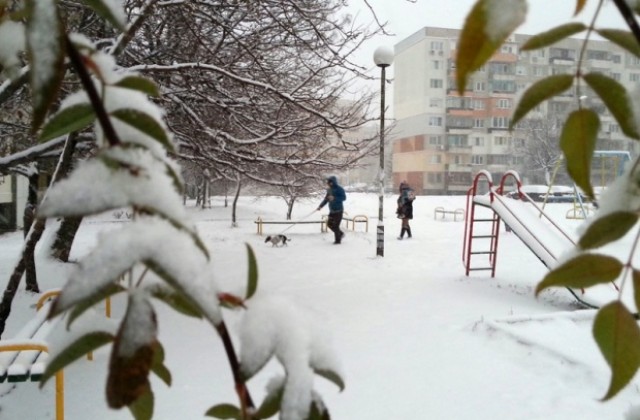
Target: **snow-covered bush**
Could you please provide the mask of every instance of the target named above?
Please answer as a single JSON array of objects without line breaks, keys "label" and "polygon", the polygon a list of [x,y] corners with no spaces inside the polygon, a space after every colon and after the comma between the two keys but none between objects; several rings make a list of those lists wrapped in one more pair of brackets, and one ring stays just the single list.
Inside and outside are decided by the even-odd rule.
[{"label": "snow-covered bush", "polygon": [[[637,226],[640,213],[640,157],[630,167],[601,198],[601,209],[582,234],[575,255],[551,271],[537,286],[536,294],[549,287],[586,288],[600,284],[620,280],[620,287],[634,287],[635,311],[627,307],[620,298],[599,309],[593,328],[594,337],[612,372],[611,383],[603,399],[611,398],[627,385],[640,367],[640,329],[637,322],[640,305],[640,268],[635,266],[633,261],[640,236],[636,236],[626,261],[593,251],[609,243],[620,239]],[[588,88],[601,99],[626,136],[631,139],[640,140],[640,108],[637,104],[638,92],[630,93],[617,81],[601,72],[588,70],[586,63],[587,44],[580,51],[574,74],[558,74],[543,78],[528,88],[521,96],[512,118],[511,129],[526,115],[545,101],[570,89],[575,88],[575,98],[580,98]],[[467,17],[457,50],[457,85],[460,95],[464,94],[469,75],[482,67],[525,19],[528,4],[526,0],[478,0]],[[590,169],[600,126],[600,117],[595,110],[587,108],[578,99],[577,109],[570,114],[565,122],[560,138],[560,146],[564,155],[568,172],[581,190],[594,200]],[[532,37],[521,47],[522,51],[544,48],[573,35],[585,32],[585,45],[596,33],[640,59],[640,30],[636,18],[640,11],[640,3],[636,1],[614,0],[613,4],[630,27],[631,32],[597,27],[597,13],[589,25],[578,22],[567,23]],[[577,0],[575,14],[581,14],[587,1]],[[605,4],[600,0],[597,11]]]},{"label": "snow-covered bush", "polygon": [[[0,0],[0,65],[12,73],[21,62],[19,55],[26,49],[33,93],[33,128],[43,141],[93,127],[98,148],[95,158],[80,163],[66,179],[53,185],[38,212],[38,218],[91,215],[109,211],[121,218],[124,209],[131,222],[101,235],[97,245],[75,268],[51,309],[50,318],[65,314],[68,327],[88,309],[107,298],[119,294],[126,294],[126,312],[117,330],[94,328],[71,336],[54,353],[43,376],[43,383],[64,367],[91,351],[112,343],[106,394],[109,406],[116,408],[128,407],[137,419],[152,418],[153,395],[148,377],[152,372],[170,386],[172,377],[164,362],[164,351],[157,334],[158,323],[153,300],[161,300],[183,314],[205,319],[214,327],[224,344],[239,400],[239,406],[225,404],[213,406],[206,415],[221,418],[247,419],[268,418],[279,412],[282,419],[327,418],[328,413],[320,397],[313,390],[313,375],[318,374],[344,387],[335,357],[315,328],[304,316],[292,315],[293,307],[278,300],[256,296],[258,277],[256,261],[249,247],[249,272],[245,297],[239,297],[219,291],[212,273],[209,252],[188,217],[181,201],[183,184],[178,166],[167,154],[175,150],[175,144],[163,118],[163,110],[148,98],[160,96],[154,82],[119,66],[113,56],[97,47],[94,42],[81,34],[68,34],[55,0],[29,0],[18,2]],[[283,365],[287,376],[273,381],[265,402],[256,408],[253,403],[245,382],[274,357]],[[87,0],[80,2],[128,36],[130,27],[117,0]],[[246,311],[246,320],[240,335],[241,351],[239,361],[223,317],[222,306]],[[67,96],[52,115],[49,110],[57,103],[62,79],[68,76],[69,67],[74,71],[82,89]],[[272,328],[267,330],[260,327],[266,319]]]}]

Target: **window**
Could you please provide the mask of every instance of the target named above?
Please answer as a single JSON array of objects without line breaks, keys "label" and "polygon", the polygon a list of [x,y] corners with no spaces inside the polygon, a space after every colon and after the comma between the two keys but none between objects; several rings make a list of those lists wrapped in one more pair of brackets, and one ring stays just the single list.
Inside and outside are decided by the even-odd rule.
[{"label": "window", "polygon": [[476,165],[480,165],[484,164],[484,156],[480,155],[472,155],[471,158],[471,164]]},{"label": "window", "polygon": [[485,123],[484,119],[475,119],[474,122],[474,127],[477,128],[484,128],[485,124]]},{"label": "window", "polygon": [[429,107],[434,108],[438,108],[442,107],[442,99],[440,98],[430,98],[429,103]]},{"label": "window", "polygon": [[611,75],[612,78],[617,81],[621,81],[621,75],[620,73],[612,72]]},{"label": "window", "polygon": [[432,68],[438,70],[436,69],[440,69],[441,63],[439,60],[433,60],[432,63]]},{"label": "window", "polygon": [[441,163],[441,155],[437,154],[435,154],[430,156],[430,163],[433,164],[437,164]]},{"label": "window", "polygon": [[442,88],[443,86],[443,80],[441,79],[430,79],[430,87],[433,88]]},{"label": "window", "polygon": [[507,137],[502,136],[498,136],[494,138],[494,145],[501,146],[505,146],[509,144],[509,138]]},{"label": "window", "polygon": [[508,99],[499,99],[497,102],[497,108],[503,109],[507,109],[511,108],[511,101]]},{"label": "window", "polygon": [[616,133],[620,132],[620,126],[617,124],[612,123],[612,124],[609,125],[609,131],[612,133]]},{"label": "window", "polygon": [[637,82],[640,81],[640,74],[638,73],[629,73],[629,81],[633,82]]},{"label": "window", "polygon": [[462,162],[461,156],[459,155],[454,155],[454,164],[461,164]]},{"label": "window", "polygon": [[492,128],[508,128],[510,123],[510,118],[506,117],[493,117],[492,120]]},{"label": "window", "polygon": [[431,126],[438,126],[438,127],[442,126],[443,119],[442,117],[432,116],[430,118],[429,116],[428,125]]},{"label": "window", "polygon": [[621,62],[621,56],[617,54],[613,54],[615,55],[612,55],[612,59],[613,63],[620,64]]},{"label": "window", "polygon": [[442,143],[442,136],[438,135],[439,136],[429,136],[429,144],[432,145],[441,145]]},{"label": "window", "polygon": [[468,139],[466,135],[448,135],[447,138],[447,144],[451,146],[455,146],[459,147],[468,145]]},{"label": "window", "polygon": [[486,86],[485,82],[476,82],[475,85],[475,91],[484,91],[486,90]]},{"label": "window", "polygon": [[495,92],[514,93],[516,89],[515,83],[514,81],[502,80],[493,80],[491,83],[491,87],[493,92]]},{"label": "window", "polygon": [[516,74],[522,76],[528,75],[527,74],[527,69],[526,67],[521,65],[517,65],[516,68]]},{"label": "window", "polygon": [[520,148],[524,147],[525,143],[525,139],[521,138],[517,138],[513,140],[514,147]]},{"label": "window", "polygon": [[629,64],[633,65],[637,65],[640,64],[640,58],[637,57],[633,55],[631,56],[629,56]]},{"label": "window", "polygon": [[509,155],[489,155],[487,158],[487,164],[507,165],[511,163],[511,156]]},{"label": "window", "polygon": [[442,41],[431,41],[430,45],[430,49],[433,50],[438,51],[442,51],[444,48],[444,42]]},{"label": "window", "polygon": [[548,75],[547,74],[547,68],[542,66],[533,66],[532,68],[532,72],[533,76],[539,77]]},{"label": "window", "polygon": [[485,108],[485,102],[482,100],[474,99],[473,102],[472,107],[473,105],[473,109],[480,110],[486,109]]},{"label": "window", "polygon": [[484,138],[482,137],[476,137],[475,136],[474,141],[475,146],[484,146]]}]

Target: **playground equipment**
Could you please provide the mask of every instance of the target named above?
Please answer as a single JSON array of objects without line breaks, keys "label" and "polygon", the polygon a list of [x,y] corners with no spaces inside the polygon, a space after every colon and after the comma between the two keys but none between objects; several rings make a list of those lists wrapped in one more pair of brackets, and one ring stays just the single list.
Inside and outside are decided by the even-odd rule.
[{"label": "playground equipment", "polygon": [[[523,191],[519,175],[514,171],[505,172],[498,187],[494,188],[490,172],[482,170],[474,178],[472,186],[467,193],[466,207],[467,219],[465,223],[462,258],[465,269],[465,275],[469,276],[470,272],[485,270],[491,272],[491,277],[495,276],[500,229],[500,222],[504,221],[512,231],[536,256],[549,269],[553,268],[561,256],[570,249],[575,248],[576,244],[572,237],[556,223]],[[613,300],[617,295],[617,287],[613,282],[585,290],[579,291],[567,288],[576,300],[586,307],[597,308],[605,302]],[[515,193],[519,199],[505,197],[505,186],[510,179],[515,183]],[[479,195],[481,185],[489,191],[485,195]],[[481,209],[492,210],[489,217],[482,213]],[[480,225],[489,224],[489,230],[481,231]]]},{"label": "playground equipment", "polygon": [[[629,151],[611,150],[596,150],[593,154],[593,158],[592,169],[599,165],[599,171],[592,170],[592,175],[600,178],[600,189],[604,189],[610,183],[624,172],[625,166],[631,159]],[[573,208],[568,210],[565,217],[568,219],[585,219],[590,213],[594,211],[593,207],[584,201],[583,196],[574,183],[573,204]],[[548,197],[554,184],[558,170],[565,157],[561,156],[554,169],[551,179],[547,196]],[[542,208],[544,209],[546,202],[546,198]]]}]

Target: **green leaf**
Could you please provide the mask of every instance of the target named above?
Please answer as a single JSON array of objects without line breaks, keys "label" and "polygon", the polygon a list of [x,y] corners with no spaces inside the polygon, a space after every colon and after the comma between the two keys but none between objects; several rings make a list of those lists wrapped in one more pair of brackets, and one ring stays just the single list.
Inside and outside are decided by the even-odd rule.
[{"label": "green leaf", "polygon": [[599,29],[595,31],[604,38],[626,50],[636,56],[640,58],[640,45],[632,33],[624,30],[616,29]]},{"label": "green leaf", "polygon": [[171,386],[172,382],[172,376],[170,372],[164,363],[165,355],[164,349],[162,345],[158,342],[154,350],[152,364],[151,369],[167,386]]},{"label": "green leaf", "polygon": [[112,342],[115,338],[112,334],[104,332],[93,332],[82,336],[71,343],[48,362],[40,382],[41,389],[49,379],[57,372],[88,353],[95,350],[104,345]]},{"label": "green leaf", "polygon": [[595,220],[580,239],[579,246],[583,249],[590,249],[600,247],[623,237],[638,221],[638,215],[632,212],[618,211],[606,215]]},{"label": "green leaf", "polygon": [[188,298],[177,292],[161,285],[156,284],[147,288],[152,296],[162,301],[170,306],[178,312],[188,316],[200,319],[202,318],[202,314],[197,307],[190,302]]},{"label": "green leaf", "polygon": [[157,85],[151,80],[144,77],[138,76],[128,76],[123,78],[113,85],[113,86],[135,90],[142,92],[150,96],[154,97],[158,97],[160,94]]},{"label": "green leaf", "polygon": [[550,287],[559,286],[563,286],[571,288],[586,288],[597,284],[610,282],[616,279],[620,274],[623,267],[622,263],[613,257],[599,254],[583,254],[564,263],[547,274],[544,278],[537,286],[535,292],[536,297],[543,290]]},{"label": "green leaf", "polygon": [[526,41],[520,48],[522,51],[533,50],[549,46],[571,36],[586,30],[587,26],[582,23],[574,22],[576,23],[569,23],[561,25],[539,34],[533,36]]},{"label": "green leaf", "polygon": [[553,75],[540,80],[533,84],[526,90],[521,98],[513,115],[510,130],[527,114],[541,103],[548,99],[565,91],[570,88],[573,82],[574,76],[570,75]]},{"label": "green leaf", "polygon": [[640,139],[640,135],[635,120],[632,102],[631,101],[624,86],[615,80],[600,73],[590,73],[582,76],[585,81],[596,93],[601,98],[616,120],[619,124],[624,134],[631,138]]},{"label": "green leaf", "polygon": [[505,10],[498,11],[505,16],[509,16],[509,20],[502,19],[501,25],[496,25],[492,13],[498,12],[491,8],[491,0],[478,0],[466,18],[460,37],[456,59],[458,92],[462,95],[465,91],[467,79],[470,74],[481,67],[496,51],[513,31],[524,21],[527,5],[526,0],[514,0],[505,5]]},{"label": "green leaf", "polygon": [[[76,303],[69,315],[67,321],[67,329],[72,323],[72,322],[85,312],[85,311],[99,302],[107,298],[126,290],[125,288],[115,283],[109,283],[101,287],[92,289],[92,294],[86,297],[81,301]],[[58,307],[54,301],[48,317],[53,317],[66,310],[68,306],[64,308]]]},{"label": "green leaf", "polygon": [[44,121],[49,109],[57,98],[65,71],[64,63],[65,53],[65,38],[64,28],[57,9],[57,2],[53,0],[27,0],[26,4],[29,16],[27,20],[27,51],[31,69],[30,73],[33,104],[32,131],[37,131]]},{"label": "green leaf", "polygon": [[242,418],[241,409],[231,404],[220,404],[210,408],[205,414],[205,416],[218,418],[221,419],[230,419],[241,420]]},{"label": "green leaf", "polygon": [[90,104],[77,104],[64,109],[55,114],[44,126],[39,138],[40,141],[43,142],[63,135],[74,131],[78,131],[85,128],[95,120],[95,114],[93,108]]},{"label": "green leaf", "polygon": [[153,416],[154,406],[154,395],[150,387],[147,387],[147,390],[132,403],[128,407],[131,412],[133,416],[136,420],[151,420]]},{"label": "green leaf", "polygon": [[640,271],[635,269],[632,270],[632,274],[634,293],[634,299],[636,307],[636,310],[640,310]]},{"label": "green leaf", "polygon": [[599,310],[594,321],[593,330],[594,337],[605,359],[611,368],[612,376],[609,388],[602,400],[608,400],[614,396],[629,383],[640,366],[640,330],[634,317],[620,301],[614,301]]},{"label": "green leaf", "polygon": [[311,404],[309,414],[305,420],[330,420],[330,416],[324,405],[319,405],[316,401],[312,401]]},{"label": "green leaf", "polygon": [[591,163],[600,124],[599,117],[593,110],[581,109],[571,113],[566,121],[561,134],[560,145],[566,159],[568,173],[574,181],[590,198],[594,199],[594,194],[590,181]]},{"label": "green leaf", "polygon": [[258,268],[256,258],[252,248],[249,244],[246,244],[248,257],[248,271],[247,290],[245,299],[250,299],[255,293],[257,289],[258,283]]},{"label": "green leaf", "polygon": [[320,376],[332,382],[339,387],[340,391],[344,391],[345,387],[344,381],[340,375],[336,372],[328,369],[314,369],[314,372]]},{"label": "green leaf", "polygon": [[106,2],[99,0],[81,0],[97,13],[101,17],[109,22],[117,29],[122,32],[126,30],[125,23],[122,18],[117,16],[112,9]]},{"label": "green leaf", "polygon": [[135,128],[158,141],[169,151],[174,151],[174,145],[169,139],[165,130],[161,124],[157,122],[154,118],[143,112],[129,108],[123,108],[111,112],[112,116]]}]

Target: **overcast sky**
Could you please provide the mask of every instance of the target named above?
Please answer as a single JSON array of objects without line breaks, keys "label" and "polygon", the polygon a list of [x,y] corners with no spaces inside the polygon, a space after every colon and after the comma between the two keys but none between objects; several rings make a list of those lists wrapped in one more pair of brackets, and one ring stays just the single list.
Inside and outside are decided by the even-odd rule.
[{"label": "overcast sky", "polygon": [[[379,37],[371,41],[358,52],[356,58],[359,63],[369,68],[371,73],[376,75],[379,71],[373,65],[372,58],[374,49],[382,44],[392,47],[403,39],[426,26],[431,26],[460,29],[475,0],[418,0],[411,2],[404,0],[368,0],[369,4],[374,8],[381,22],[388,22],[388,30],[396,35],[392,37]],[[528,0],[529,8],[527,21],[515,31],[522,34],[535,34],[570,21],[576,5],[576,0]],[[597,23],[597,27],[611,27],[622,28],[626,27],[613,3],[609,2],[603,6]],[[349,0],[349,9],[352,14],[357,15],[357,20],[363,23],[372,21],[371,15],[367,8],[364,0]],[[587,6],[576,19],[586,24],[590,23],[598,0],[587,0]],[[393,65],[388,74],[393,78]]]}]

